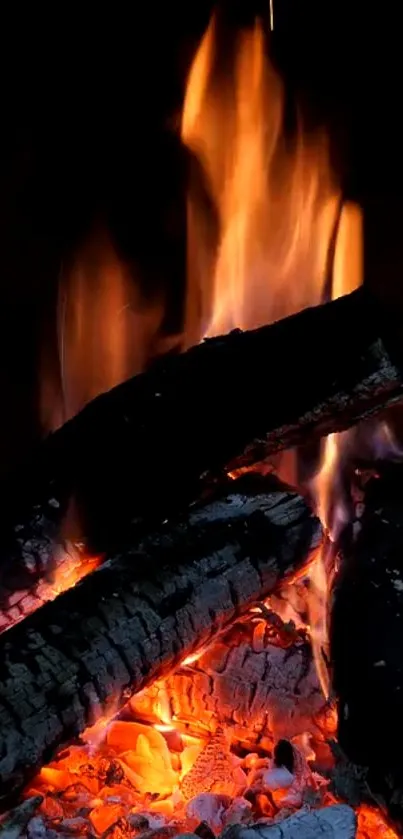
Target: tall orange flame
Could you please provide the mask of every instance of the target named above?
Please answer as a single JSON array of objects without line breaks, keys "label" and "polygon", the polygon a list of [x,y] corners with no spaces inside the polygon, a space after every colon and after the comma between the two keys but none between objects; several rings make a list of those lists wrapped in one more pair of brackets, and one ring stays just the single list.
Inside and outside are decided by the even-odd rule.
[{"label": "tall orange flame", "polygon": [[[194,298],[200,301],[198,314],[202,317],[200,337],[225,332],[234,327],[252,328],[320,302],[327,274],[329,248],[337,217],[340,198],[330,169],[326,136],[322,131],[311,135],[304,131],[302,121],[297,119],[296,136],[287,139],[283,131],[285,104],[283,84],[267,55],[265,36],[261,24],[232,36],[226,31],[226,48],[233,56],[230,66],[222,67],[222,34],[219,19],[213,18],[196,55],[189,77],[183,114],[182,135],[186,144],[199,158],[204,168],[219,217],[219,239],[214,255],[207,259],[200,214],[189,213],[189,281],[188,312],[194,310]],[[192,210],[192,194],[189,201]]]}]

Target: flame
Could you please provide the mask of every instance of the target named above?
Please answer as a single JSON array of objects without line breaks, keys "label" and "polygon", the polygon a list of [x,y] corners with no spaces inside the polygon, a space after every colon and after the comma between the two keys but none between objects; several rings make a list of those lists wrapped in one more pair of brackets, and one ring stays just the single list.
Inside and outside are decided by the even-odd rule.
[{"label": "flame", "polygon": [[[310,568],[311,593],[309,601],[309,614],[311,641],[319,680],[325,697],[330,698],[330,683],[328,665],[328,603],[334,568],[334,561],[332,545],[346,521],[347,514],[343,504],[340,482],[340,465],[343,452],[350,440],[351,432],[347,431],[339,434],[332,434],[326,439],[321,466],[312,486],[316,501],[317,514],[325,528],[328,540],[324,542],[315,561]],[[362,284],[363,259],[362,252],[362,216],[359,208],[351,204],[345,204],[342,209],[335,248],[332,282],[332,300],[354,290]]]},{"label": "flame", "polygon": [[78,252],[70,265],[64,267],[60,277],[58,308],[58,334],[59,372],[57,377],[53,360],[43,353],[41,384],[41,409],[42,423],[45,431],[53,430],[76,413],[90,400],[129,377],[142,371],[153,352],[163,317],[163,301],[158,299],[145,303],[133,272],[122,262],[108,237],[97,230]]},{"label": "flame", "polygon": [[182,666],[188,666],[194,663],[200,659],[204,654],[206,651],[207,647],[205,646],[200,648],[185,658],[182,663]]},{"label": "flame", "polygon": [[[206,258],[205,220],[194,209],[194,196],[189,195],[189,265],[188,318],[197,308],[207,337],[236,328],[253,328],[317,303],[324,297],[331,269],[331,288],[333,299],[356,288],[362,283],[362,213],[353,203],[343,203],[330,167],[326,137],[323,132],[307,133],[301,118],[297,116],[295,135],[290,143],[284,136],[285,101],[283,85],[268,56],[265,35],[260,23],[236,35],[229,65],[221,66],[222,19],[215,15],[211,21],[194,60],[188,79],[182,123],[182,138],[203,165],[219,216],[219,235],[215,253]],[[325,696],[329,693],[327,667],[322,654],[327,645],[326,615],[329,579],[324,554],[320,553],[311,570],[311,598],[310,621],[318,672]],[[334,501],[334,476],[345,435],[331,435],[326,443],[322,467],[315,484],[319,516],[332,537],[343,521],[343,507],[333,503],[332,518],[329,522],[329,504]],[[281,459],[281,473],[292,479],[296,472],[294,453],[288,452]],[[205,292],[199,287],[202,276]]]},{"label": "flame", "polygon": [[225,332],[235,327],[253,328],[320,302],[324,292],[333,234],[339,211],[340,195],[330,168],[326,135],[320,131],[309,135],[299,114],[294,138],[287,138],[284,133],[285,103],[283,86],[267,55],[265,34],[260,24],[233,36],[232,59],[224,67],[221,58],[222,22],[217,15],[212,20],[194,60],[188,80],[182,122],[182,137],[203,166],[218,213],[219,235],[214,253],[206,254],[205,218],[199,206],[195,212],[195,198],[190,190],[188,225],[188,321],[193,319],[196,310],[201,324],[199,337]]},{"label": "flame", "polygon": [[56,596],[74,586],[82,579],[97,568],[101,564],[101,556],[91,556],[71,548],[68,550],[64,551],[62,561],[59,563],[52,582],[49,588],[49,599],[54,599]]},{"label": "flame", "polygon": [[369,837],[373,837],[377,839],[398,839],[398,835],[392,827],[388,826],[380,812],[374,807],[367,805],[361,805],[357,814],[357,839],[369,839]]}]

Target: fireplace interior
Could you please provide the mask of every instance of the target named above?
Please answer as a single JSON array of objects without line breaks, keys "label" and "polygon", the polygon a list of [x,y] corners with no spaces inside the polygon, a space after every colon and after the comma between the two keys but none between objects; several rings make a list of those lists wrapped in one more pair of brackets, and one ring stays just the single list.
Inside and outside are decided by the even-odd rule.
[{"label": "fireplace interior", "polygon": [[[159,839],[182,836],[205,839],[391,839],[403,835],[402,705],[403,677],[403,448],[400,410],[403,399],[402,307],[395,281],[399,258],[391,241],[398,226],[397,198],[384,199],[391,163],[367,167],[371,154],[380,144],[378,126],[366,145],[365,85],[354,67],[356,22],[350,9],[331,10],[331,32],[319,4],[274,0],[258,8],[224,2],[211,9],[197,3],[192,13],[163,12],[151,50],[152,13],[139,14],[135,38],[125,36],[122,19],[116,22],[122,46],[111,51],[122,75],[105,72],[105,53],[81,38],[76,69],[65,75],[64,57],[54,57],[63,95],[51,119],[43,117],[49,100],[33,94],[44,69],[37,54],[22,103],[35,114],[28,141],[22,131],[13,147],[7,197],[14,196],[0,226],[11,277],[4,317],[10,329],[19,306],[15,278],[33,268],[23,314],[30,326],[21,342],[29,360],[25,396],[13,397],[18,358],[3,359],[2,378],[10,403],[1,489],[0,564],[0,835],[6,839]],[[25,420],[13,421],[13,404],[25,407]],[[323,29],[318,43],[312,22]],[[67,112],[66,137],[59,139]]]}]

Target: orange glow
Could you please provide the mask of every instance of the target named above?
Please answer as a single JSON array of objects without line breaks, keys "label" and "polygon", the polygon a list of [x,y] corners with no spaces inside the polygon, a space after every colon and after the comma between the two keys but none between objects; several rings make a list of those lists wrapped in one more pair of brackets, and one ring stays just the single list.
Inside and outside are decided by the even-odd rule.
[{"label": "orange glow", "polygon": [[193,194],[189,195],[189,272],[188,314],[196,309],[201,317],[200,337],[225,332],[235,327],[254,328],[321,301],[328,268],[328,256],[339,204],[339,193],[330,169],[326,136],[322,131],[309,136],[299,118],[295,137],[286,140],[283,133],[284,105],[283,86],[267,55],[265,35],[260,24],[235,36],[231,66],[220,67],[221,28],[219,19],[213,18],[196,56],[189,76],[183,113],[182,134],[184,141],[198,157],[204,167],[219,216],[219,239],[214,254],[206,254],[205,220],[200,208],[195,212]]},{"label": "orange glow", "polygon": [[206,649],[207,648],[202,648],[190,655],[185,658],[182,663],[182,666],[188,666],[196,662],[204,653]]},{"label": "orange glow", "polygon": [[399,834],[392,828],[388,826],[380,812],[376,809],[367,805],[361,805],[358,809],[357,813],[358,821],[358,827],[356,839],[385,839],[399,839]]},{"label": "orange glow", "polygon": [[56,572],[54,582],[49,586],[52,596],[48,599],[52,599],[61,593],[76,585],[82,579],[97,568],[101,562],[101,556],[87,556],[81,551],[76,551],[72,545],[59,566]]},{"label": "orange glow", "polygon": [[97,231],[77,254],[73,264],[64,267],[60,280],[58,310],[59,377],[55,376],[54,363],[44,354],[42,365],[41,413],[44,431],[52,430],[78,412],[89,400],[142,370],[151,354],[163,316],[163,301],[159,299],[145,304],[136,279],[120,259],[107,236]]}]

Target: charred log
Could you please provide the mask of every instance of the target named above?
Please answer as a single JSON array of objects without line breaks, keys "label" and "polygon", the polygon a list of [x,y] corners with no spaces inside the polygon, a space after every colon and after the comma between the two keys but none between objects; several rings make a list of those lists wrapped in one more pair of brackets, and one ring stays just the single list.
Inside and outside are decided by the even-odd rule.
[{"label": "charred log", "polygon": [[[72,523],[79,524],[79,537],[88,539],[90,551],[99,552],[115,547],[130,528],[141,534],[201,496],[207,478],[216,476],[229,465],[237,467],[257,461],[279,450],[343,429],[403,397],[400,353],[392,347],[391,338],[398,331],[362,289],[349,296],[251,332],[237,332],[208,341],[179,356],[167,358],[160,365],[94,400],[76,417],[47,439],[20,475],[5,487],[2,511],[0,578],[0,609],[7,609],[18,591],[27,590],[48,572],[51,576],[58,547],[63,549],[63,538],[74,539]],[[318,346],[320,350],[320,364],[316,364]],[[74,501],[75,517],[70,515]]]},{"label": "charred log", "polygon": [[268,595],[280,580],[305,564],[321,539],[320,525],[302,499],[274,478],[247,477],[231,483],[227,494],[202,508],[195,507],[187,519],[148,538],[141,548],[116,555],[76,586],[49,603],[0,636],[0,799],[20,787],[30,772],[48,760],[58,746],[81,732],[105,712],[112,697],[117,707],[157,677],[165,675],[186,656],[223,629],[259,599]]},{"label": "charred log", "polygon": [[383,802],[395,823],[403,829],[403,726],[401,713],[403,690],[403,504],[402,499],[403,467],[394,463],[363,472],[366,483],[363,499],[358,506],[359,515],[344,534],[341,544],[342,566],[335,585],[332,624],[332,656],[334,671],[334,687],[339,701],[339,742],[348,759],[362,768],[365,781],[377,801]]},{"label": "charred log", "polygon": [[211,646],[194,662],[185,663],[166,679],[155,682],[138,696],[133,697],[130,704],[132,712],[139,718],[161,723],[153,714],[156,708],[169,708],[177,729],[184,729],[198,735],[224,727],[232,730],[232,739],[247,750],[252,751],[262,745],[267,751],[280,737],[301,735],[308,730],[320,730],[320,716],[325,717],[326,705],[317,676],[310,645],[306,637],[277,619],[282,625],[279,631],[262,621],[256,621],[248,614],[248,621],[233,626],[224,636]]}]

